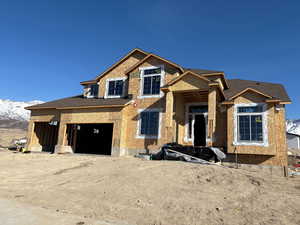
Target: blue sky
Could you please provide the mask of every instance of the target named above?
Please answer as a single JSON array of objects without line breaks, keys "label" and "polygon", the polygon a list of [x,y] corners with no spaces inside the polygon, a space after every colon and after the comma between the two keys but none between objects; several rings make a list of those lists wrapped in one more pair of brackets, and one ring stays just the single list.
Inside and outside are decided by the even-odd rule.
[{"label": "blue sky", "polygon": [[227,78],[238,78],[271,82],[276,82],[284,84],[293,102],[287,109],[287,118],[300,118],[299,94],[300,84],[299,66],[300,52],[300,1],[259,0],[245,1],[238,0],[182,1],[116,1],[68,0],[6,1],[1,0],[0,8],[0,98],[26,101],[36,99],[45,101],[75,95],[81,92],[80,81],[87,80],[102,72],[133,48],[138,47],[171,60],[183,66],[226,71]]}]

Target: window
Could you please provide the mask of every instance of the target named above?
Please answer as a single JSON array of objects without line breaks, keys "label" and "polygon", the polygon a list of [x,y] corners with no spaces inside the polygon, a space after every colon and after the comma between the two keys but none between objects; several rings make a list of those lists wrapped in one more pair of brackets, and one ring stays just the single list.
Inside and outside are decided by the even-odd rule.
[{"label": "window", "polygon": [[125,78],[114,78],[112,79],[108,79],[106,82],[106,95],[105,93],[106,98],[110,98],[121,97],[124,95],[124,84]]},{"label": "window", "polygon": [[236,117],[237,123],[237,140],[238,142],[259,143],[263,143],[265,140],[263,128],[264,123],[263,125],[264,114],[263,105],[258,105],[254,106],[238,106],[237,109],[237,113]]},{"label": "window", "polygon": [[109,81],[109,85],[108,94],[110,96],[121,96],[123,92],[123,81],[121,80],[117,80],[115,81]]},{"label": "window", "polygon": [[149,110],[144,110],[140,112],[139,116],[139,120],[138,137],[140,138],[144,138],[146,137],[151,138],[155,138],[159,137],[159,133],[160,113],[158,109],[151,109]]},{"label": "window", "polygon": [[90,95],[96,97],[98,96],[98,86],[99,88],[98,84],[92,84],[90,88]]},{"label": "window", "polygon": [[142,68],[141,73],[141,78],[142,76],[141,82],[142,88],[141,95],[145,97],[161,96],[160,95],[160,89],[162,82],[162,74],[163,72],[162,67],[152,67],[148,68]]}]

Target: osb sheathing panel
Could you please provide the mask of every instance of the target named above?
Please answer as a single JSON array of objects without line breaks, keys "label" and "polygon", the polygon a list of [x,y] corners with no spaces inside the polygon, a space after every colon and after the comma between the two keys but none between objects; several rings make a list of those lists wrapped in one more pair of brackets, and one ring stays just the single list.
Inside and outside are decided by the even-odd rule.
[{"label": "osb sheathing panel", "polygon": [[38,110],[32,110],[31,113],[31,117],[28,126],[27,137],[28,141],[27,148],[31,148],[30,147],[38,144],[38,138],[34,131],[34,123],[37,122],[49,122],[54,120],[59,121],[60,119],[60,112],[59,110],[51,109],[42,109]]},{"label": "osb sheathing panel", "polygon": [[[127,106],[126,111],[126,118],[127,122],[126,127],[127,127],[126,138],[126,144],[124,144],[129,151],[132,150],[141,150],[145,149],[150,150],[157,150],[161,145],[166,143],[166,131],[165,126],[166,128],[165,119],[165,109],[164,105],[161,101],[154,103],[150,103],[150,99],[143,99],[145,100],[138,102],[140,103],[135,106],[134,104]],[[143,108],[157,108],[161,109],[161,113],[160,116],[162,117],[160,126],[161,128],[160,133],[161,137],[159,138],[146,139],[142,138],[137,138],[138,124],[139,114],[138,110],[141,109],[145,109]],[[148,107],[145,107],[145,105],[148,105]]]},{"label": "osb sheathing panel", "polygon": [[139,68],[146,67],[155,66],[159,66],[164,65],[165,76],[164,79],[164,84],[168,83],[168,82],[176,77],[177,73],[179,73],[179,70],[162,61],[155,58],[150,58],[143,63],[137,68],[130,73],[129,78],[129,82],[128,93],[130,94],[135,98],[140,95],[140,72]]},{"label": "osb sheathing panel", "polygon": [[[122,113],[122,108],[102,108],[98,109],[78,109],[66,110],[62,110],[61,114],[60,127],[59,132],[58,145],[66,145],[65,141],[66,135],[66,124],[79,124],[84,123],[82,124],[91,123],[113,123],[113,139],[112,148],[119,148],[120,144],[120,140],[122,135],[121,129]],[[99,140],[99,145],[101,145],[101,140]]]},{"label": "osb sheathing panel", "polygon": [[62,110],[61,113],[61,122],[64,123],[109,123],[116,120],[121,120],[121,112],[122,108],[94,108],[96,109],[90,108],[86,108],[88,109],[78,109]]},{"label": "osb sheathing panel", "polygon": [[220,104],[222,100],[220,91],[218,89],[216,99],[217,99],[216,104],[216,118],[215,131],[213,143],[213,146],[224,147],[228,146],[227,145],[227,114],[226,107]]},{"label": "osb sheathing panel", "polygon": [[112,70],[99,80],[98,85],[99,83],[99,95],[100,97],[104,97],[105,96],[106,80],[110,78],[112,78],[125,77],[126,75],[124,72],[131,67],[143,59],[145,56],[144,54],[137,52],[136,52],[133,54],[127,59]]},{"label": "osb sheathing panel", "polygon": [[[126,125],[127,129],[126,136],[126,144],[124,144],[130,155],[130,150],[157,150],[164,144],[168,141],[167,136],[165,120],[166,112],[165,113],[166,104],[165,95],[161,98],[139,98],[140,92],[140,73],[139,68],[144,67],[157,66],[164,65],[165,72],[164,83],[166,83],[173,79],[179,71],[171,66],[160,60],[154,58],[150,58],[142,64],[137,68],[130,73],[129,78],[129,83],[128,92],[132,97],[134,103],[126,107],[126,117],[128,120]],[[160,134],[160,138],[145,139],[141,138],[137,138],[138,120],[139,119],[138,110],[145,109],[150,109],[152,108],[157,108],[161,110],[161,121],[160,128],[161,126]]]},{"label": "osb sheathing panel", "polygon": [[174,84],[170,87],[170,90],[175,92],[178,91],[188,91],[203,90],[207,90],[208,88],[208,82],[205,81],[201,79],[195,77],[195,75],[187,74]]},{"label": "osb sheathing panel", "polygon": [[[251,146],[233,145],[234,139],[234,106],[232,105],[228,106],[227,113],[227,127],[228,125],[227,134],[228,139],[227,142],[227,147],[228,153],[234,153],[236,152],[240,155],[246,154],[244,156],[240,156],[240,159],[243,159],[247,164],[247,156],[250,162],[254,158],[258,161],[263,161],[262,164],[277,165],[284,165],[287,163],[286,158],[285,121],[285,109],[282,107],[280,111],[276,111],[274,104],[269,103],[267,106],[267,115],[268,137],[268,146]],[[235,104],[242,103],[261,103],[265,101],[265,97],[262,96],[253,92],[247,92],[240,96],[235,99],[234,102]]]},{"label": "osb sheathing panel", "polygon": [[175,94],[175,114],[174,118],[177,124],[176,123],[176,127],[174,130],[175,133],[177,128],[178,136],[178,143],[181,144],[190,144],[186,142],[185,141],[185,127],[186,123],[185,119],[185,105],[186,103],[182,95],[183,94]]},{"label": "osb sheathing panel", "polygon": [[55,120],[60,120],[60,112],[59,110],[51,109],[42,109],[38,110],[32,110],[31,112],[31,116],[30,120],[38,122],[49,122]]}]

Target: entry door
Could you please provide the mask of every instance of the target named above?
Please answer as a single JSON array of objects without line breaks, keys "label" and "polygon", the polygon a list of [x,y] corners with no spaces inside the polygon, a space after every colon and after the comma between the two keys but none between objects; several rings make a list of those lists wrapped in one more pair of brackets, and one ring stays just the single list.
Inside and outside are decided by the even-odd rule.
[{"label": "entry door", "polygon": [[205,115],[203,114],[197,114],[195,115],[194,116],[194,121],[193,130],[194,136],[193,134],[194,141],[193,139],[194,146],[206,146],[206,122]]}]

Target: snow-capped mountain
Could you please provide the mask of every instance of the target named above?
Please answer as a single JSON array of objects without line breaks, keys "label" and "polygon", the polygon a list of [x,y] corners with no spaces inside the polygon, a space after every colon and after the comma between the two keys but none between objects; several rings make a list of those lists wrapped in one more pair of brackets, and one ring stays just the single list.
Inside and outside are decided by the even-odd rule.
[{"label": "snow-capped mountain", "polygon": [[286,126],[287,132],[300,135],[300,119],[296,119],[298,120],[287,120],[286,122]]},{"label": "snow-capped mountain", "polygon": [[33,105],[43,103],[42,101],[34,100],[35,101],[24,102],[20,102],[8,100],[4,100],[0,99],[0,120],[10,120],[10,119],[14,120],[25,121],[29,120],[30,116],[30,111],[23,108]]}]

